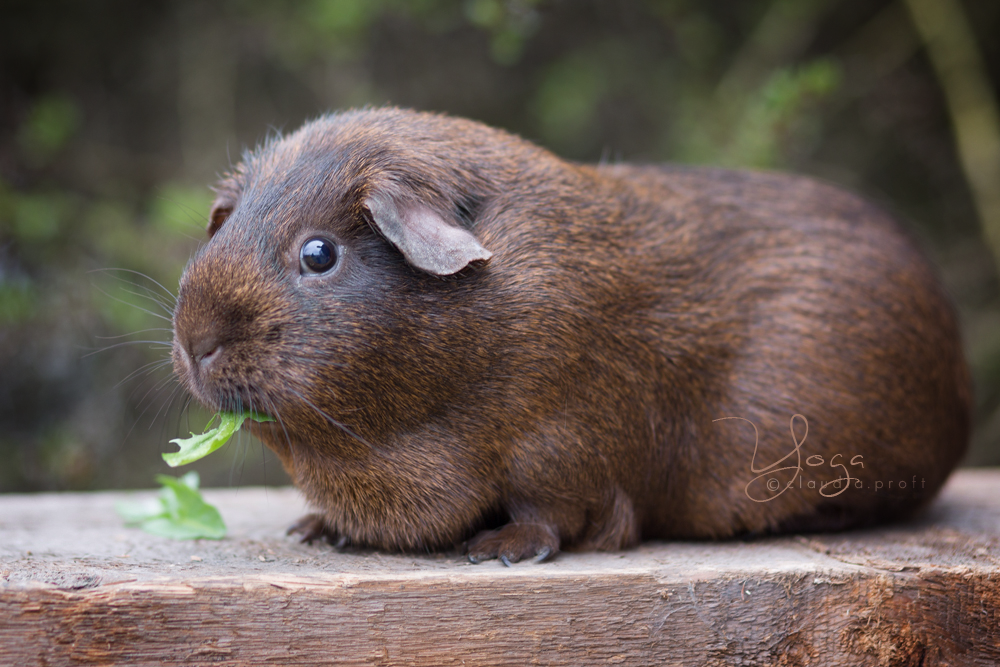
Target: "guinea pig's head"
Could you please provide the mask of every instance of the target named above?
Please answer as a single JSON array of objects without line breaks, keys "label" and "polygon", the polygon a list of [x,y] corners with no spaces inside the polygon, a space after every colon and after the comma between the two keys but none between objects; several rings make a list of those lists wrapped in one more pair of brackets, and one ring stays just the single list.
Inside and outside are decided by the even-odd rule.
[{"label": "guinea pig's head", "polygon": [[442,402],[462,392],[489,363],[481,323],[492,252],[474,235],[475,212],[489,195],[487,184],[460,176],[446,166],[447,157],[433,150],[435,128],[448,119],[388,110],[323,117],[250,153],[219,185],[208,228],[209,240],[183,272],[174,317],[173,361],[176,373],[190,392],[210,409],[261,412],[278,420],[273,428],[284,440],[322,447],[351,446],[333,434],[349,433],[359,442],[432,414]]}]

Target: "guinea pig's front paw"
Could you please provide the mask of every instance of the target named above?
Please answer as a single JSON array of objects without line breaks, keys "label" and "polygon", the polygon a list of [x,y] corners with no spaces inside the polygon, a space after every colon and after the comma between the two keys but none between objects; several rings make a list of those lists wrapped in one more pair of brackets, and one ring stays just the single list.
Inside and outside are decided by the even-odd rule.
[{"label": "guinea pig's front paw", "polygon": [[469,561],[475,564],[485,560],[497,558],[506,566],[530,557],[535,562],[541,562],[551,558],[559,551],[559,541],[555,528],[547,523],[510,523],[497,530],[483,531],[470,540],[466,550]]},{"label": "guinea pig's front paw", "polygon": [[290,535],[295,534],[300,536],[300,543],[311,544],[315,541],[321,539],[339,549],[345,547],[348,543],[347,535],[339,535],[328,527],[322,516],[318,514],[307,514],[301,518],[287,530],[286,534]]}]

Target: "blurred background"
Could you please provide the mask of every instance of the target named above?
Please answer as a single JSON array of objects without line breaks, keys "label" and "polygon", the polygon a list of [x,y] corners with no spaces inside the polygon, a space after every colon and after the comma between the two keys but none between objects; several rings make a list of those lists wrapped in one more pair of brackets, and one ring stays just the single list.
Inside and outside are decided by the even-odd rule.
[{"label": "blurred background", "polygon": [[[185,263],[202,241],[212,194],[207,186],[268,134],[292,129],[330,109],[392,104],[466,116],[512,130],[569,158],[583,160],[672,161],[798,171],[853,188],[899,214],[937,265],[959,309],[977,391],[976,434],[966,465],[1000,465],[1000,292],[996,270],[1000,236],[1000,122],[996,113],[1000,65],[1000,3],[995,0],[559,0],[177,0],[4,0],[0,5],[0,491],[151,487],[169,439],[201,430],[210,415],[189,403],[167,366],[171,295]],[[205,486],[287,482],[275,457],[244,435],[198,465]]]}]

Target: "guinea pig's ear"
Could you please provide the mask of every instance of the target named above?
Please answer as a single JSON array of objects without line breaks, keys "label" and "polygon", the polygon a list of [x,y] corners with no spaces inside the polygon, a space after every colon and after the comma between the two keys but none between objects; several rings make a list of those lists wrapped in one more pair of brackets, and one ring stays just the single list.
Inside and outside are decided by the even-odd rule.
[{"label": "guinea pig's ear", "polygon": [[219,197],[213,204],[209,216],[209,221],[206,232],[211,239],[231,214],[234,208],[234,203],[227,197]]},{"label": "guinea pig's ear", "polygon": [[216,194],[216,198],[210,211],[207,233],[210,239],[215,235],[235,209],[241,195],[242,187],[239,179],[243,169],[242,164],[233,172],[228,174],[212,187]]},{"label": "guinea pig's ear", "polygon": [[367,198],[364,203],[375,225],[384,237],[402,253],[409,264],[432,275],[440,277],[449,276],[459,272],[473,262],[487,262],[493,254],[481,245],[472,233],[461,227],[449,223],[439,214],[426,205],[414,200],[402,200],[383,195],[374,195]]}]

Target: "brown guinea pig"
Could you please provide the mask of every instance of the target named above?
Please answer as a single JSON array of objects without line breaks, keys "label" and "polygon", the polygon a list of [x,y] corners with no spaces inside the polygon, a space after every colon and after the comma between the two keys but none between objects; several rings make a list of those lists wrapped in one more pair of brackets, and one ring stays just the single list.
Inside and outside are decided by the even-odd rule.
[{"label": "brown guinea pig", "polygon": [[277,420],[251,428],[275,453],[316,511],[296,526],[305,536],[392,550],[425,550],[466,543],[470,560],[545,558],[562,549],[620,550],[648,538],[710,538],[851,527],[904,515],[933,496],[964,451],[969,433],[970,386],[953,311],[929,264],[884,212],[837,188],[796,176],[668,166],[571,164],[513,135],[463,119],[389,108],[330,114],[257,148],[218,185],[205,245],[185,270],[174,315],[173,363],[186,388],[211,409],[263,411]]}]

